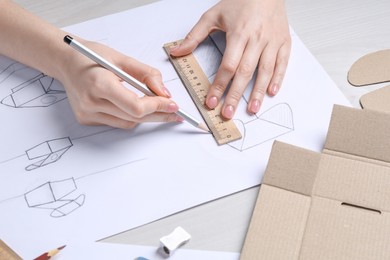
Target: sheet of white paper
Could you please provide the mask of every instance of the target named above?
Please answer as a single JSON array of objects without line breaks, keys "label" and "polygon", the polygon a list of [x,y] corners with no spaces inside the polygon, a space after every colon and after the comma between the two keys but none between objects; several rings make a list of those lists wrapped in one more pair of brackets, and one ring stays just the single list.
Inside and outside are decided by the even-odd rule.
[{"label": "sheet of white paper", "polygon": [[[81,241],[94,241],[150,222],[185,209],[260,184],[274,139],[318,151],[322,148],[334,103],[348,105],[349,103],[297,36],[292,32],[293,45],[288,70],[280,93],[275,98],[266,98],[260,112],[255,116],[247,116],[246,111],[246,101],[250,91],[249,87],[234,119],[243,134],[243,139],[225,146],[218,146],[212,136],[196,129],[187,123],[171,124],[150,123],[141,125],[130,132],[106,127],[94,127],[80,126],[76,121],[60,84],[41,74],[5,58],[0,59],[0,117],[3,121],[0,131],[1,144],[0,151],[0,237],[25,258],[30,258],[49,248],[55,248],[77,238]],[[66,28],[70,32],[91,40],[99,41],[159,69],[176,102],[186,111],[201,118],[162,48],[164,43],[183,38],[204,11],[217,1],[194,1],[166,0],[151,5],[100,18]],[[216,34],[195,51],[196,56],[211,80],[221,57],[217,47],[224,49],[221,34]]]},{"label": "sheet of white paper", "polygon": [[[77,242],[66,246],[66,247],[55,256],[55,260],[79,260],[92,259],[97,260],[118,259],[125,259],[134,260],[138,258],[144,258],[150,260],[162,260],[169,259],[159,252],[157,247],[138,246],[132,245],[116,244],[96,242]],[[170,255],[169,260],[181,260],[185,259],[188,260],[215,260],[219,259],[228,260],[238,260],[240,255],[239,253],[224,252],[218,251],[209,251],[191,250],[183,248],[179,248]]]}]

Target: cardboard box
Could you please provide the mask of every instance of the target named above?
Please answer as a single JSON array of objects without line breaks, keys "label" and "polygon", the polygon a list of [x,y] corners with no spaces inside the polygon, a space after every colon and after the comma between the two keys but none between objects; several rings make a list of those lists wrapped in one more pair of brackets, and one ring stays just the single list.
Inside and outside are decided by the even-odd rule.
[{"label": "cardboard box", "polygon": [[273,148],[260,190],[243,248],[240,259],[382,259],[390,259],[390,114],[375,111],[350,108],[335,105],[333,112],[323,153],[318,153],[276,141]]}]

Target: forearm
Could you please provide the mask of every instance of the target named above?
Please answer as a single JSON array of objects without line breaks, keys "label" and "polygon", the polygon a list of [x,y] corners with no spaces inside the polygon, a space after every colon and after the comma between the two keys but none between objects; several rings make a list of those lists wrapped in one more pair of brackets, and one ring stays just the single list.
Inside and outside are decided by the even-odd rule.
[{"label": "forearm", "polygon": [[56,78],[61,75],[61,68],[65,62],[64,58],[70,50],[62,41],[66,33],[30,13],[11,1],[5,0],[0,0],[0,37],[1,41],[0,48],[0,53],[24,64],[37,69],[48,75]]}]

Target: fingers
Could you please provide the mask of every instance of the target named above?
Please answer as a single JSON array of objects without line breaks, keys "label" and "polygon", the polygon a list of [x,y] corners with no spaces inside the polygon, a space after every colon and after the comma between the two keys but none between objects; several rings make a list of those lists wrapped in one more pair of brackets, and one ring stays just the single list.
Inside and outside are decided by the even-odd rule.
[{"label": "fingers", "polygon": [[170,98],[171,95],[168,89],[164,86],[162,78],[160,71],[154,68],[136,60],[130,57],[126,57],[124,60],[122,56],[120,60],[121,61],[117,63],[123,68],[123,70],[135,78],[149,87],[157,96],[161,96]]},{"label": "fingers", "polygon": [[101,112],[94,114],[89,117],[89,121],[83,124],[90,125],[105,125],[110,126],[115,128],[128,129],[134,128],[138,123],[145,122],[181,122],[175,114],[158,113],[144,117],[142,121],[131,120],[126,120],[117,117],[111,114],[107,114]]},{"label": "fingers", "polygon": [[118,118],[129,121],[133,121],[138,123],[143,122],[158,121],[162,121],[166,122],[171,121],[180,121],[180,117],[174,114],[179,109],[176,103],[164,97],[155,96],[153,97],[148,96],[140,97],[130,90],[122,86],[120,83],[111,89],[110,93],[105,92],[104,95],[106,102],[100,100],[99,111],[113,115]]},{"label": "fingers", "polygon": [[128,88],[124,87],[117,77],[110,72],[102,69],[99,74],[99,79],[85,95],[75,98],[71,96],[70,100],[77,119],[81,124],[90,125],[108,125],[113,127],[126,129],[134,127],[137,123],[146,122],[178,122],[183,120],[174,113],[178,111],[178,107],[174,102],[167,98],[158,96],[150,97],[148,96],[140,97]]},{"label": "fingers", "polygon": [[258,113],[266,93],[272,96],[277,94],[282,83],[287,67],[290,50],[290,41],[281,46],[270,44],[262,46],[265,42],[256,43],[255,41],[249,41],[246,46],[238,42],[232,44],[237,47],[231,52],[227,45],[224,57],[215,79],[210,89],[206,100],[206,104],[210,109],[214,109],[219,103],[230,81],[232,80],[230,88],[226,96],[221,112],[222,116],[226,119],[232,119],[234,114],[240,100],[258,65],[258,71],[256,80],[252,90],[248,105],[248,113]]},{"label": "fingers", "polygon": [[291,48],[291,43],[292,42],[288,41],[279,49],[278,55],[276,60],[276,64],[273,77],[272,77],[271,81],[267,90],[267,93],[272,96],[276,95],[278,92],[281,86],[287,69]]},{"label": "fingers", "polygon": [[[217,105],[209,101],[214,97],[219,101],[224,92],[218,92],[218,89],[226,90],[222,87],[217,86],[227,86],[230,80],[234,77],[230,88],[226,96],[225,101],[222,107],[222,116],[227,119],[233,118],[235,111],[242,96],[248,84],[252,77],[257,65],[259,57],[263,48],[257,41],[249,40],[247,46],[246,42],[236,43],[233,42],[234,46],[240,46],[231,50],[230,52],[227,46],[226,50],[227,60],[228,62],[234,59],[234,62],[231,62],[230,67],[225,65],[224,64],[224,59],[221,64],[221,71],[225,76],[225,78],[221,77],[219,78],[218,72],[215,80],[210,90],[206,104],[209,108],[213,108]],[[230,70],[226,70],[227,66]]]},{"label": "fingers", "polygon": [[[67,92],[68,98],[77,119],[81,124],[95,125],[98,124],[108,125],[121,128],[133,128],[137,123],[154,121],[157,122],[173,122],[184,121],[181,117],[177,116],[178,107],[176,103],[169,99],[171,95],[162,82],[162,77],[160,72],[156,69],[98,43],[91,42],[87,42],[92,48],[104,57],[108,57],[111,62],[150,88],[157,96],[140,96],[134,92],[134,88],[128,88],[124,86],[122,80],[117,76],[108,70],[98,66],[90,60],[80,55],[75,56],[76,62],[71,62],[72,66],[66,66],[64,76],[61,80]],[[77,67],[72,65],[77,63]]]},{"label": "fingers", "polygon": [[232,119],[234,115],[239,102],[245,90],[253,76],[257,66],[258,68],[257,77],[251,93],[247,109],[249,113],[258,113],[266,93],[272,96],[276,95],[279,90],[283,80],[287,67],[291,46],[290,40],[285,41],[283,45],[278,41],[271,41],[266,38],[262,39],[238,37],[232,35],[230,39],[226,38],[227,44],[226,49],[218,72],[206,98],[206,106],[213,110],[218,105],[226,89],[230,82],[232,82],[222,107],[221,114],[225,119]]},{"label": "fingers", "polygon": [[178,106],[172,101],[166,98],[157,96],[153,97],[146,96],[144,97],[139,97],[129,90],[123,87],[120,90],[119,86],[109,97],[109,101],[114,105],[123,111],[131,117],[139,120],[148,115],[156,112],[173,113],[178,112]]},{"label": "fingers", "polygon": [[[133,92],[129,95],[125,95],[132,107],[124,109],[119,106],[117,102],[123,102],[123,100],[118,101],[116,95],[109,95],[105,97],[108,99],[101,99],[96,101],[88,107],[92,108],[82,113],[78,113],[79,117],[77,119],[81,124],[92,125],[108,125],[113,127],[126,129],[134,127],[136,124],[144,122],[180,122],[183,120],[175,113],[178,109],[177,105],[168,99],[161,97],[137,97]],[[121,86],[124,90],[128,90],[122,86]]]},{"label": "fingers", "polygon": [[110,114],[100,113],[96,113],[87,118],[89,119],[84,121],[79,121],[79,123],[86,125],[105,125],[110,126],[115,128],[128,129],[134,128],[137,124],[136,122],[124,120],[120,118],[118,118]]},{"label": "fingers", "polygon": [[259,112],[262,103],[266,92],[270,82],[274,74],[276,56],[278,51],[275,46],[267,45],[261,55],[258,65],[258,72],[257,77],[252,90],[248,105],[248,113],[255,113]]},{"label": "fingers", "polygon": [[213,18],[211,13],[205,13],[197,23],[191,30],[184,39],[181,44],[171,49],[170,51],[170,55],[179,57],[193,52],[196,48],[203,40],[207,38],[209,34],[217,28],[217,27],[213,25]]},{"label": "fingers", "polygon": [[248,113],[255,113],[259,112],[262,103],[265,95],[267,92],[271,97],[277,94],[281,86],[287,67],[290,50],[290,44],[291,43],[287,42],[279,48],[275,46],[270,45],[265,48],[261,55],[258,67],[258,72],[256,80],[252,90],[248,105]]},{"label": "fingers", "polygon": [[[219,104],[225,93],[226,95],[221,114],[225,119],[232,119],[239,102],[248,84],[257,70],[258,74],[250,96],[247,110],[251,113],[258,113],[266,93],[272,96],[277,94],[282,83],[286,69],[291,45],[288,23],[283,1],[256,1],[222,0],[205,13],[183,41],[181,45],[171,50],[171,55],[178,56],[189,54],[214,30],[220,30],[226,32],[226,47],[221,64],[207,96],[205,103],[208,108],[213,109]],[[229,84],[231,84],[228,92],[226,93]]]}]

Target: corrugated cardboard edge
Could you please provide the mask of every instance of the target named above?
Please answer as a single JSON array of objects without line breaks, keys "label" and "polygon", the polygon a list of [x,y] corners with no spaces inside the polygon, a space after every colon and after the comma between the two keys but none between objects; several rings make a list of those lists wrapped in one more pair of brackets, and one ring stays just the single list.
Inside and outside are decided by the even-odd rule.
[{"label": "corrugated cardboard edge", "polygon": [[368,159],[372,159],[384,162],[390,162],[390,114],[380,112],[372,110],[365,110],[335,105],[333,111],[326,139],[324,150],[325,153],[331,151]]},{"label": "corrugated cardboard edge", "polygon": [[390,85],[389,85],[368,93],[360,97],[360,104],[362,108],[367,109],[388,113],[390,113]]},{"label": "corrugated cardboard edge", "polygon": [[[311,195],[315,177],[315,173],[318,167],[320,158],[320,154],[312,151],[277,141],[275,141],[273,145],[271,155],[267,165],[266,172],[272,172],[272,175],[266,174],[263,179],[262,184],[276,187],[305,195]],[[292,169],[286,173],[285,169]]]},{"label": "corrugated cardboard edge", "polygon": [[[310,194],[312,190],[315,178],[314,174],[316,173],[320,158],[320,154],[287,144],[276,141],[275,140],[266,172],[273,172],[272,176],[266,174],[263,180],[242,251],[240,259],[296,259],[299,253],[310,206]],[[269,223],[278,223],[278,225],[269,225]],[[293,171],[287,171],[284,169],[290,169]]]},{"label": "corrugated cardboard edge", "polygon": [[[324,150],[321,154],[278,142],[274,144],[241,254],[241,260],[256,259],[323,259],[335,259],[343,256],[364,259],[368,257],[381,259],[390,257],[390,252],[387,248],[390,243],[389,231],[389,202],[390,168],[381,166],[389,166],[390,156],[390,114],[369,110],[362,110],[335,105]],[[353,203],[351,207],[343,206],[344,200]],[[368,208],[359,210],[359,206]],[[349,174],[342,174],[345,170]],[[339,180],[340,173],[343,178]],[[372,205],[374,210],[369,209]],[[355,191],[351,186],[355,186]]]},{"label": "corrugated cardboard edge", "polygon": [[373,84],[386,82],[390,81],[390,49],[388,50],[383,50],[371,53],[368,54],[358,59],[351,67],[348,73],[348,80],[350,84],[357,87],[362,86]]}]

